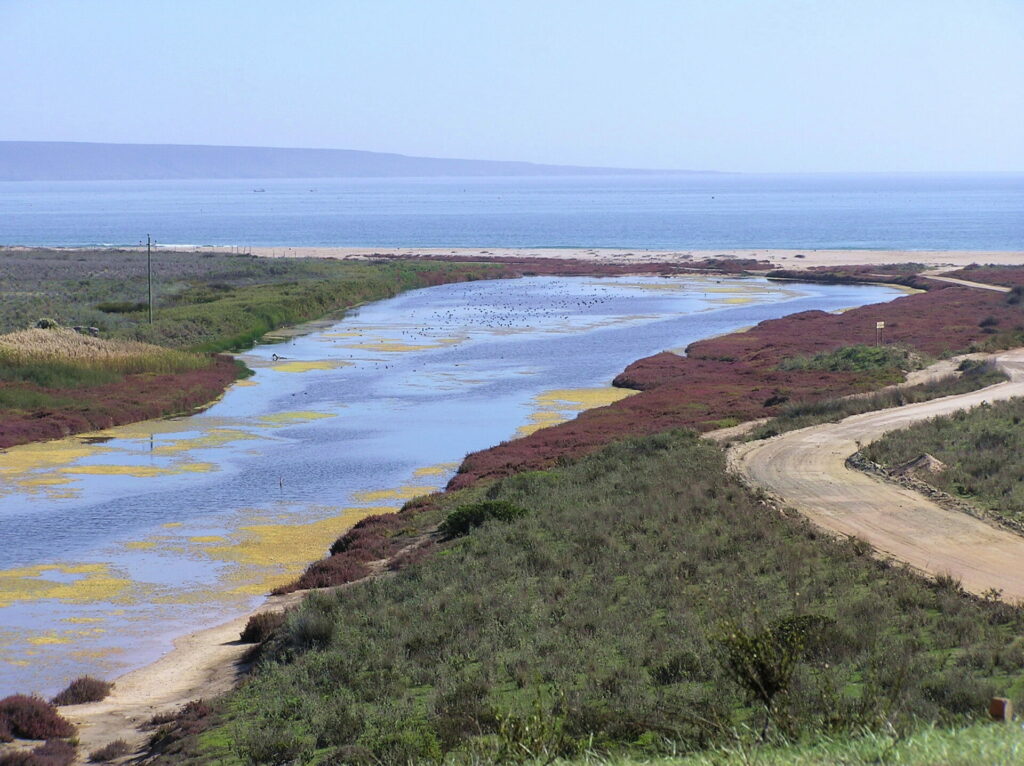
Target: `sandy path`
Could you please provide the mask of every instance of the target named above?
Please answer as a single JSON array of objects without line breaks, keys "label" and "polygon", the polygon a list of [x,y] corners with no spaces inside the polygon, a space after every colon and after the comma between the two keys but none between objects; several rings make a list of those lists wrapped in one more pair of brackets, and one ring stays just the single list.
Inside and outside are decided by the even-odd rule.
[{"label": "sandy path", "polygon": [[943,415],[991,401],[1024,395],[1024,348],[997,356],[997,361],[1013,379],[978,391],[851,417],[835,424],[825,424],[795,431],[768,440],[740,445],[730,451],[730,464],[753,485],[764,488],[823,528],[869,541],[877,550],[930,574],[949,573],[961,579],[964,587],[975,593],[998,587],[1007,601],[1024,601],[1024,538],[964,514],[945,509],[911,491],[847,468],[845,458],[887,432],[923,419]]},{"label": "sandy path", "polygon": [[946,276],[942,276],[941,271],[935,272],[922,273],[921,276],[931,280],[944,282],[956,285],[1004,293],[1011,293],[1011,288],[998,285],[989,284]]},{"label": "sandy path", "polygon": [[[141,747],[149,734],[138,729],[156,714],[175,711],[191,700],[213,697],[231,690],[239,676],[240,663],[252,645],[239,643],[238,638],[248,619],[248,614],[215,627],[186,635],[175,640],[173,650],[155,662],[116,678],[113,692],[102,702],[62,707],[59,712],[79,727],[79,763],[85,763],[88,753],[114,740],[123,739],[134,748]],[[257,612],[281,611],[303,599],[307,592],[300,591],[282,596],[269,597]]]},{"label": "sandy path", "polygon": [[[205,252],[242,252],[271,257],[309,257],[364,258],[376,255],[395,256],[429,255],[434,256],[462,256],[488,258],[521,258],[530,257],[585,260],[623,264],[651,262],[682,262],[707,258],[752,258],[771,261],[776,267],[791,269],[858,264],[922,263],[934,267],[961,267],[976,263],[1011,265],[1024,265],[1024,251],[929,251],[861,250],[740,249],[720,250],[655,250],[599,248],[419,248],[367,247],[204,247],[200,249]],[[188,249],[169,247],[165,249]]]}]

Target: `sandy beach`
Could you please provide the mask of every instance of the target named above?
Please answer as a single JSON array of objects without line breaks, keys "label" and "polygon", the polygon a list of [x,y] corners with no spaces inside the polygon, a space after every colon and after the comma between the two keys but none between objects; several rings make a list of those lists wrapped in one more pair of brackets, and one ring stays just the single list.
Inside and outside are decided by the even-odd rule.
[{"label": "sandy beach", "polygon": [[[974,263],[1008,265],[1024,265],[1024,250],[1008,251],[918,251],[845,249],[837,250],[761,249],[725,250],[639,250],[600,248],[423,248],[353,247],[282,247],[205,246],[194,248],[206,252],[244,252],[266,257],[285,257],[366,258],[376,256],[451,256],[501,259],[542,258],[587,260],[622,264],[698,260],[713,258],[755,259],[768,261],[778,268],[807,269],[814,267],[862,264],[921,263],[931,267],[962,267]],[[191,249],[179,246],[162,246],[168,250]]]}]

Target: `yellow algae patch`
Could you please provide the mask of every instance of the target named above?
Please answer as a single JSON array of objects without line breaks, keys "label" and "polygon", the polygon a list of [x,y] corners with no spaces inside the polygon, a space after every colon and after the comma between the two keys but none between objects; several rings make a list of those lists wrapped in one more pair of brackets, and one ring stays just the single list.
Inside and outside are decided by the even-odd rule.
[{"label": "yellow algae patch", "polygon": [[189,451],[194,449],[220,447],[238,441],[260,439],[265,438],[246,431],[235,429],[213,429],[204,435],[199,437],[176,439],[152,449],[152,454],[163,455]]},{"label": "yellow algae patch", "polygon": [[54,632],[27,638],[28,643],[35,645],[42,645],[65,644],[70,643],[71,639],[64,636],[59,636]]},{"label": "yellow algae patch", "polygon": [[568,420],[572,413],[608,405],[637,393],[636,391],[611,387],[564,389],[545,392],[534,397],[535,405],[540,409],[530,416],[530,422],[516,430],[519,436],[528,435],[536,431]]},{"label": "yellow algae patch", "polygon": [[132,550],[143,550],[152,549],[157,546],[157,542],[152,540],[146,540],[142,541],[131,541],[124,543],[124,548]]},{"label": "yellow algae patch", "polygon": [[19,482],[22,487],[48,486],[56,486],[70,483],[74,480],[68,477],[49,475],[45,475],[34,478],[25,479]]},{"label": "yellow algae patch", "polygon": [[194,473],[209,472],[217,469],[214,463],[192,462],[166,467],[121,465],[97,465],[71,466],[60,469],[62,473],[92,475],[126,475],[140,478],[187,473]]},{"label": "yellow algae patch", "polygon": [[349,331],[347,332],[339,332],[323,333],[320,337],[333,338],[341,338],[360,337],[365,333],[357,331]]},{"label": "yellow algae patch", "polygon": [[203,536],[195,536],[188,538],[189,542],[198,543],[214,543],[227,542],[227,538],[219,535],[205,535]]},{"label": "yellow algae patch", "polygon": [[547,427],[559,424],[568,420],[569,416],[560,412],[548,411],[534,413],[530,417],[530,423],[519,427],[516,432],[520,436],[525,436]]},{"label": "yellow algae patch", "polygon": [[68,653],[73,658],[84,659],[101,660],[109,657],[113,655],[124,653],[125,648],[121,647],[102,647],[104,648],[75,650]]},{"label": "yellow algae patch", "polygon": [[450,471],[454,470],[458,467],[458,463],[444,463],[418,468],[413,472],[413,477],[420,477],[444,475]]},{"label": "yellow algae patch", "polygon": [[[22,602],[52,599],[70,603],[83,603],[124,599],[134,584],[131,580],[114,575],[106,563],[76,565],[39,565],[14,569],[0,570],[0,607],[8,606],[15,602]],[[46,579],[48,573],[65,576],[83,575],[77,579],[69,580]]]},{"label": "yellow algae patch", "polygon": [[85,617],[77,616],[75,617],[70,617],[62,618],[62,622],[74,624],[83,624],[100,623],[105,621],[105,618],[101,617]]},{"label": "yellow algae patch", "polygon": [[258,417],[259,422],[270,426],[289,425],[312,421],[319,419],[334,417],[334,414],[314,411],[291,411]]},{"label": "yellow algae patch", "polygon": [[461,342],[456,339],[444,339],[446,340],[428,344],[410,344],[401,342],[385,341],[371,342],[352,344],[345,344],[346,348],[378,351],[398,353],[442,348],[453,343]]},{"label": "yellow algae patch", "polygon": [[150,477],[164,474],[167,469],[151,466],[109,465],[86,465],[66,467],[59,469],[64,473],[90,475],[126,475],[138,477]]},{"label": "yellow algae patch", "polygon": [[76,439],[64,439],[56,441],[25,445],[11,448],[0,454],[0,495],[8,494],[12,491],[20,488],[24,490],[42,489],[67,483],[71,480],[53,475],[53,470],[84,458],[110,451],[102,446],[84,444]]},{"label": "yellow algae patch", "polygon": [[399,500],[404,500],[424,494],[434,489],[433,485],[404,485],[404,486],[388,489],[379,490],[363,491],[353,493],[353,500],[360,503],[373,502],[390,499]]},{"label": "yellow algae patch", "polygon": [[183,526],[183,522],[168,522],[161,525],[164,528],[174,528]]},{"label": "yellow algae patch", "polygon": [[[685,290],[693,287],[685,281],[676,282],[669,280],[658,282],[635,282],[631,283],[627,282],[617,282],[614,286],[629,289],[637,289],[657,291],[672,291]],[[590,283],[593,284],[601,284],[599,283]]]},{"label": "yellow algae patch", "polygon": [[342,360],[319,360],[317,361],[293,361],[275,365],[270,368],[276,371],[283,372],[298,373],[316,370],[330,370],[339,368],[352,363]]},{"label": "yellow algae patch", "polygon": [[235,381],[234,386],[243,387],[249,387],[258,386],[259,383],[252,380],[246,379],[244,380],[239,380]]},{"label": "yellow algae patch", "polygon": [[322,555],[333,540],[359,520],[369,515],[394,512],[398,509],[393,506],[350,508],[343,509],[340,514],[324,519],[303,524],[264,524],[239,527],[240,541],[234,544],[205,548],[202,553],[216,559],[250,565],[280,567],[288,573],[297,573],[312,560]]},{"label": "yellow algae patch", "polygon": [[559,410],[569,410],[580,411],[597,407],[606,406],[638,392],[633,390],[611,387],[567,389],[549,391],[536,396],[535,400],[539,406]]},{"label": "yellow algae patch", "polygon": [[751,297],[731,297],[729,298],[725,298],[718,301],[720,303],[734,305],[739,305],[752,303],[755,299]]}]

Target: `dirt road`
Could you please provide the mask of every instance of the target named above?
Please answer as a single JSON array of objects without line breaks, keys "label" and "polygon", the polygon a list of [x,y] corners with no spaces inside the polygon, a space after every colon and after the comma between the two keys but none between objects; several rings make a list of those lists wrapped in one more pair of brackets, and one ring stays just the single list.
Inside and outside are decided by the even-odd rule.
[{"label": "dirt road", "polygon": [[783,434],[768,440],[738,445],[730,451],[730,465],[753,485],[767,490],[823,528],[869,541],[877,550],[931,574],[948,573],[960,578],[965,588],[979,594],[990,588],[1001,589],[1006,601],[1024,601],[1024,538],[964,514],[942,508],[914,492],[845,467],[846,457],[886,433],[917,421],[980,405],[984,402],[1024,396],[1024,348],[1002,354],[996,360],[1011,376],[1012,380],[979,391],[851,417],[838,423],[825,424]]}]

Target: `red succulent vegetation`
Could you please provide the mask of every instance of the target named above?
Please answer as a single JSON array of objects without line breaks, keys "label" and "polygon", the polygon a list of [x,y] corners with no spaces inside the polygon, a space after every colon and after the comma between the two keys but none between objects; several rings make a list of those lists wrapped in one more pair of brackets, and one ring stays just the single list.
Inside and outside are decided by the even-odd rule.
[{"label": "red succulent vegetation", "polygon": [[129,375],[117,382],[92,387],[66,390],[46,389],[27,383],[0,383],[0,388],[17,386],[20,390],[44,392],[50,397],[71,399],[74,404],[58,409],[42,408],[28,412],[11,410],[0,413],[0,448],[36,441],[60,438],[70,435],[190,411],[209,403],[218,397],[228,385],[237,378],[237,366],[231,358],[219,355],[208,368],[169,374],[148,374]]},{"label": "red succulent vegetation", "polygon": [[6,724],[6,729],[16,738],[40,740],[73,736],[75,730],[71,723],[58,714],[54,706],[39,697],[17,694],[0,699],[0,728]]},{"label": "red succulent vegetation", "polygon": [[706,432],[724,424],[774,415],[786,401],[811,401],[870,390],[888,382],[872,372],[779,369],[780,362],[856,344],[874,343],[875,322],[885,321],[885,341],[934,355],[966,349],[986,338],[992,323],[1004,328],[1024,327],[1024,313],[998,293],[961,287],[937,286],[929,292],[905,296],[887,303],[865,306],[839,314],[810,311],[760,323],[751,330],[697,342],[689,346],[685,357],[664,352],[635,362],[615,379],[614,385],[640,389],[641,393],[608,406],[583,412],[576,419],[468,456],[447,488],[456,490],[481,480],[550,467],[560,458],[583,456],[616,439],[684,427]]}]

